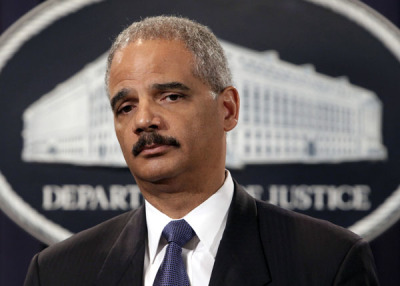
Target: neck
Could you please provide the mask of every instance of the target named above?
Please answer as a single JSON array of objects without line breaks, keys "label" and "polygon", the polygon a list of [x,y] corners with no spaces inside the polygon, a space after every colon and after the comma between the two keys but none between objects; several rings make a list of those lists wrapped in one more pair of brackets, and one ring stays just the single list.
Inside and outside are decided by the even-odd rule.
[{"label": "neck", "polygon": [[225,180],[225,168],[221,170],[212,172],[208,177],[200,176],[185,176],[185,178],[175,178],[164,180],[160,182],[137,182],[140,189],[145,199],[157,209],[168,216],[173,219],[179,219],[183,217],[210,197],[222,186]]}]

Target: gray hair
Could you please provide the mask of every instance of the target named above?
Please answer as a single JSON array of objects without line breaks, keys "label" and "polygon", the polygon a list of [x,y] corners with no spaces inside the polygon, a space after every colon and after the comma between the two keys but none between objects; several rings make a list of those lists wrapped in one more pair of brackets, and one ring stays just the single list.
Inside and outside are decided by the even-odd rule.
[{"label": "gray hair", "polygon": [[139,39],[146,40],[162,39],[169,40],[178,40],[183,42],[186,47],[194,56],[193,75],[209,86],[213,92],[219,94],[223,89],[232,84],[232,78],[223,49],[215,36],[208,27],[186,18],[171,16],[159,16],[155,17],[149,17],[139,22],[135,22],[119,34],[112,45],[108,55],[106,76],[105,80],[108,88],[110,68],[112,61],[116,52],[129,44]]}]

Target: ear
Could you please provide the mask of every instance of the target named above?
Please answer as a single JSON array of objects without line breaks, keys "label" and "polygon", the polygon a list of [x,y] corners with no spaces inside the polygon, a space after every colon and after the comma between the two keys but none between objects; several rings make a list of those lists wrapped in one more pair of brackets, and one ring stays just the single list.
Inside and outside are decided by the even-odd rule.
[{"label": "ear", "polygon": [[237,125],[238,121],[239,112],[240,104],[240,100],[238,92],[233,86],[228,86],[230,87],[225,88],[219,96],[222,100],[222,102],[224,110],[224,131],[226,132],[231,130]]}]

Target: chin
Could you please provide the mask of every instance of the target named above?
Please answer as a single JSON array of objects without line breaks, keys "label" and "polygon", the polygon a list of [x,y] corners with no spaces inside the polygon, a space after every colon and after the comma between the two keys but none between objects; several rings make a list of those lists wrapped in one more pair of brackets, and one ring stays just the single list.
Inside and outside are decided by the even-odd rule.
[{"label": "chin", "polygon": [[130,168],[131,172],[135,179],[137,183],[141,182],[156,183],[161,183],[164,181],[169,180],[175,177],[179,174],[179,170],[178,166],[166,165],[161,163],[153,162],[156,164],[143,164],[134,168]]}]

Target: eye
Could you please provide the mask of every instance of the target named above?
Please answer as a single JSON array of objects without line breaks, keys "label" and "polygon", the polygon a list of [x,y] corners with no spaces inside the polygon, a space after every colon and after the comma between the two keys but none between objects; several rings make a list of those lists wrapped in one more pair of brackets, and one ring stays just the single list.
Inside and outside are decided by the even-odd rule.
[{"label": "eye", "polygon": [[127,105],[123,106],[117,110],[117,114],[126,114],[130,112],[131,110],[132,112],[133,106],[131,105]]},{"label": "eye", "polygon": [[173,102],[178,100],[183,97],[183,95],[177,94],[170,94],[164,97],[165,102],[166,101],[169,102]]}]

